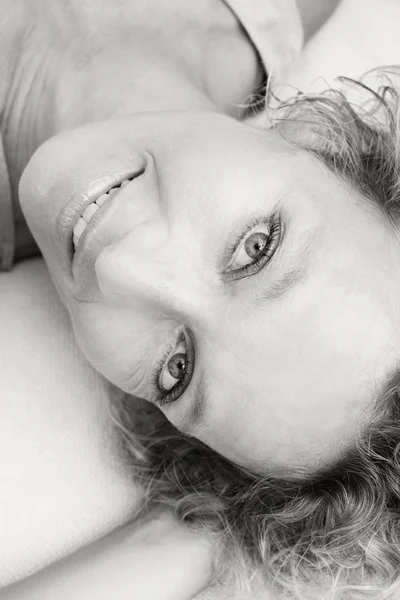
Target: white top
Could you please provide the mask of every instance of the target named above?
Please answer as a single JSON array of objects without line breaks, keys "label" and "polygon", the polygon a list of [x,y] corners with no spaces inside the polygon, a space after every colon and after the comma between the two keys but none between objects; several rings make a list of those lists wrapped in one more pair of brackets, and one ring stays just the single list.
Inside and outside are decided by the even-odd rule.
[{"label": "white top", "polygon": [[243,26],[258,52],[265,70],[269,77],[275,71],[284,69],[292,64],[298,57],[302,49],[304,41],[304,35],[302,23],[296,0],[222,0],[229,6]]}]

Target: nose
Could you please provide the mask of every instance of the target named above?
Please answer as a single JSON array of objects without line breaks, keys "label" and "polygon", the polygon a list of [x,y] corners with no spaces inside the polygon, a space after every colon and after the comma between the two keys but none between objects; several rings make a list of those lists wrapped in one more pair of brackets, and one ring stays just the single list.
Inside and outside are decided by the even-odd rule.
[{"label": "nose", "polygon": [[135,227],[120,242],[104,249],[96,261],[96,274],[100,290],[110,299],[120,304],[127,305],[147,311],[154,310],[193,317],[203,311],[210,293],[210,283],[206,278],[201,263],[201,250],[194,238],[194,233],[185,227],[172,227],[161,213],[157,213]]}]

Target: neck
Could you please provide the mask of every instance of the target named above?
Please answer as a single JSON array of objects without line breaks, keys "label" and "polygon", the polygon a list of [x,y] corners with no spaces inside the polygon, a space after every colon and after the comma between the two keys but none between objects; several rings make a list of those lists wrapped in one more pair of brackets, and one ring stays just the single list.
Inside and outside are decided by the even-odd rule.
[{"label": "neck", "polygon": [[[120,23],[116,26],[107,18],[102,22],[83,12],[66,11],[64,3],[54,3],[51,11],[38,23],[33,10],[26,10],[21,29],[32,19],[36,19],[35,26],[28,29],[30,35],[23,36],[13,74],[3,106],[2,132],[13,191],[15,193],[20,176],[33,152],[49,138],[58,133],[91,121],[108,119],[134,113],[167,110],[201,110],[225,112],[213,98],[198,69],[190,69],[183,55],[179,54],[169,38],[146,26],[124,32]],[[196,46],[191,39],[187,48],[193,48],[192,54],[199,54],[200,46]],[[80,31],[76,23],[83,24],[84,33]],[[194,56],[188,56],[189,63]]]}]

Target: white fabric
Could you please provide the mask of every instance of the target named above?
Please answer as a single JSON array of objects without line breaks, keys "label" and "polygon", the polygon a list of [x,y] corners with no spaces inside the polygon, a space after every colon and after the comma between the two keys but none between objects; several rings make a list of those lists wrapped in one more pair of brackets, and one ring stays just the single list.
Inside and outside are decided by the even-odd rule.
[{"label": "white fabric", "polygon": [[257,50],[268,76],[278,73],[282,76],[285,71],[299,56],[303,47],[304,35],[302,23],[296,0],[223,0],[237,16]]},{"label": "white fabric", "polygon": [[18,264],[11,273],[0,273],[0,562],[0,587],[26,576],[110,531],[133,516],[137,505],[138,493],[127,472],[123,471],[118,460],[106,413],[107,389],[105,382],[84,359],[74,340],[68,317],[56,294],[43,261],[36,259]]}]

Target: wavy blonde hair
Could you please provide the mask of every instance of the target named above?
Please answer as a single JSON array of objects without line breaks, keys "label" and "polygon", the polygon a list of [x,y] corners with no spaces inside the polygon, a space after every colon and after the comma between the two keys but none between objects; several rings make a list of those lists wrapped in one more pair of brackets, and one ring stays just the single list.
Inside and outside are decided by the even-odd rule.
[{"label": "wavy blonde hair", "polygon": [[[116,426],[121,454],[132,471],[132,476],[143,486],[143,506],[156,505],[168,508],[191,527],[204,528],[216,539],[215,568],[216,581],[231,583],[245,597],[251,597],[253,580],[260,581],[266,588],[290,598],[305,600],[328,598],[351,600],[362,598],[388,598],[400,585],[400,368],[379,393],[369,422],[345,454],[335,465],[311,475],[299,472],[290,479],[255,475],[225,459],[196,439],[182,434],[168,421],[157,407],[112,388],[110,414]],[[269,89],[267,110],[270,123],[276,133],[316,156],[332,171],[376,204],[395,226],[400,208],[399,113],[399,96],[388,75],[384,83],[376,92],[361,82],[341,79],[342,84],[365,94],[365,101],[355,108],[344,91],[329,90],[317,95],[299,94],[287,102],[279,102]]]}]

